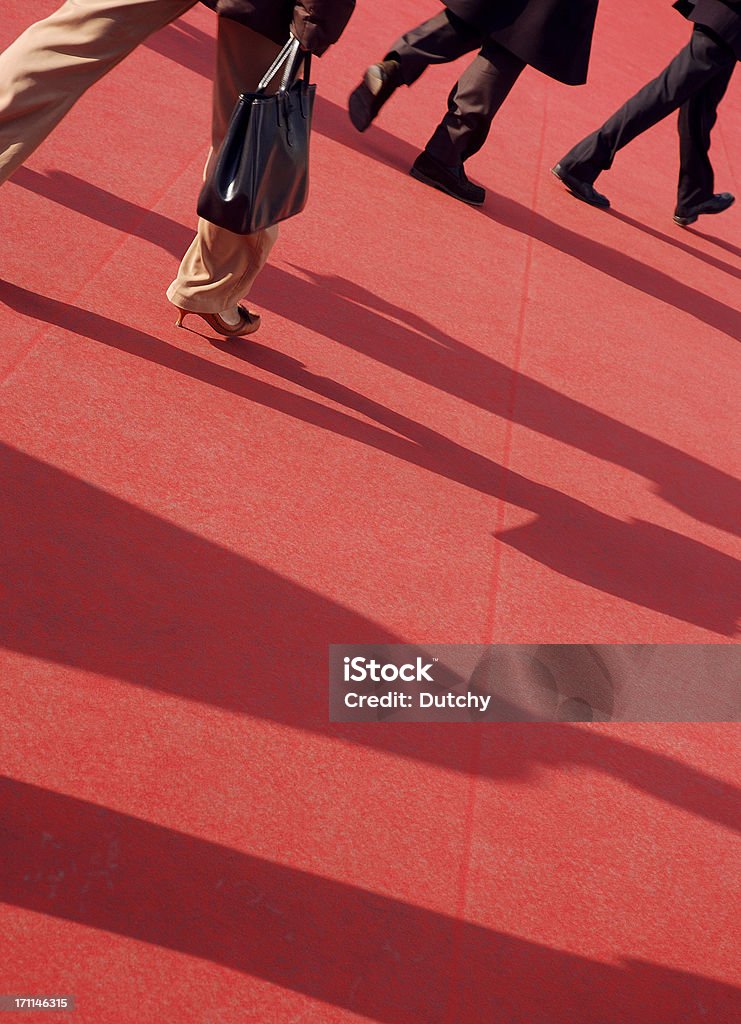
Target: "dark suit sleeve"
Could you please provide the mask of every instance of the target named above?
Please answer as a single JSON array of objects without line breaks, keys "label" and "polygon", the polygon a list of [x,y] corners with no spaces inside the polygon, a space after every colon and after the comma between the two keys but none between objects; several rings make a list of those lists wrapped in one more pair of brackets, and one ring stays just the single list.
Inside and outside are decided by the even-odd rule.
[{"label": "dark suit sleeve", "polygon": [[298,0],[294,8],[292,27],[292,32],[299,40],[303,48],[317,55],[321,55],[331,45],[339,39],[346,26],[355,7],[355,0]]}]

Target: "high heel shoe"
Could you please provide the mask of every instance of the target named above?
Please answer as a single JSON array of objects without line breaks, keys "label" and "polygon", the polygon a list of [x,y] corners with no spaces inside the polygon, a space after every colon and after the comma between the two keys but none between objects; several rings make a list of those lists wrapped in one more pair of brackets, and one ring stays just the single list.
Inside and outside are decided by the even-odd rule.
[{"label": "high heel shoe", "polygon": [[192,314],[200,317],[217,333],[224,337],[240,337],[254,333],[260,327],[261,319],[259,315],[250,312],[240,304],[237,308],[240,315],[240,320],[238,324],[229,324],[217,313],[205,313],[187,310],[178,307],[178,318],[174,326],[181,327],[186,316]]}]

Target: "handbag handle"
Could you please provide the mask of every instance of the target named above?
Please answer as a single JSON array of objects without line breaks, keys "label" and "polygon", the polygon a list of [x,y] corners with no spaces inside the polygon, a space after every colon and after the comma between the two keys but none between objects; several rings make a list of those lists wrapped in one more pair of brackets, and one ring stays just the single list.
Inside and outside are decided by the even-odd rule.
[{"label": "handbag handle", "polygon": [[[292,83],[300,60],[301,46],[299,40],[290,33],[289,38],[259,83],[257,89],[257,93],[264,92],[285,63],[284,72],[279,91],[284,94]],[[308,84],[310,76],[311,60],[311,54],[307,53],[304,59],[303,79]]]}]

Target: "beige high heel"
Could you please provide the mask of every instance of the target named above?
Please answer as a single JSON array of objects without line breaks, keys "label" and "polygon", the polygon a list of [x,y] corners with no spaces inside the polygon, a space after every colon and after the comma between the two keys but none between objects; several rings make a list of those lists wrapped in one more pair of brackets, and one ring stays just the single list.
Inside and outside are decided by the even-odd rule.
[{"label": "beige high heel", "polygon": [[240,304],[237,308],[240,315],[240,323],[233,325],[228,323],[217,313],[204,313],[182,309],[178,306],[178,316],[175,326],[182,327],[185,317],[192,314],[200,317],[217,333],[225,337],[240,337],[254,333],[260,327],[261,319],[259,315],[250,312]]}]

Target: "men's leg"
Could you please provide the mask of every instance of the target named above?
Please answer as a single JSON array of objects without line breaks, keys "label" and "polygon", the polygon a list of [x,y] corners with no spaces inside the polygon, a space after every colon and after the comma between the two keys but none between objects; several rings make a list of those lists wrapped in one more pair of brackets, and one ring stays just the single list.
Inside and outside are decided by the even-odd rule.
[{"label": "men's leg", "polygon": [[608,119],[603,126],[580,142],[559,161],[560,169],[584,182],[593,183],[601,172],[610,168],[617,152],[640,134],[679,108],[718,75],[725,73],[730,62],[735,62],[735,58],[729,48],[696,26],[689,42],[660,75],[642,89]]},{"label": "men's leg", "polygon": [[676,214],[680,215],[689,208],[711,199],[714,194],[714,172],[709,156],[711,133],[717,119],[717,108],[726,91],[736,64],[729,64],[725,70],[714,77],[700,90],[682,105],[679,112],[678,125],[680,148],[680,168]]},{"label": "men's leg", "polygon": [[[200,218],[194,240],[184,256],[176,278],[168,288],[167,297],[176,307],[198,313],[221,313],[233,309],[247,294],[266,261],[279,232],[277,225],[250,235],[234,234]],[[233,108],[240,93],[254,91],[259,81],[280,50],[280,46],[235,21],[223,17],[219,22],[216,75],[214,80],[211,163],[223,140]]]},{"label": "men's leg", "polygon": [[196,0],[68,0],[61,8],[44,20],[33,25],[0,55],[0,184],[8,178],[42,142],[83,93],[152,33],[172,21],[195,4]]},{"label": "men's leg", "polygon": [[404,34],[393,44],[384,60],[395,60],[399,63],[401,80],[408,86],[414,83],[431,64],[439,64],[451,62],[481,46],[481,34],[450,12],[446,10]]},{"label": "men's leg", "polygon": [[423,151],[417,158],[410,172],[413,177],[462,201],[475,206],[483,205],[486,193],[484,188],[468,180],[463,167],[464,161],[480,149],[486,140],[493,118],[510,91],[525,65],[523,61],[498,44],[488,40],[451,91],[448,101],[448,111]]},{"label": "men's leg", "polygon": [[413,84],[430,64],[448,63],[481,46],[481,35],[456,16],[446,10],[406,33],[397,40],[382,61],[367,68],[362,81],[350,95],[348,103],[350,119],[357,130],[363,132],[369,127],[383,106],[399,86]]},{"label": "men's leg", "polygon": [[448,167],[458,167],[482,147],[488,136],[492,121],[525,66],[524,62],[499,44],[488,41],[465,71],[451,92],[448,101],[448,111],[426,146],[426,152],[440,163]]}]

